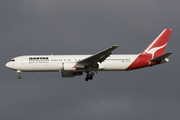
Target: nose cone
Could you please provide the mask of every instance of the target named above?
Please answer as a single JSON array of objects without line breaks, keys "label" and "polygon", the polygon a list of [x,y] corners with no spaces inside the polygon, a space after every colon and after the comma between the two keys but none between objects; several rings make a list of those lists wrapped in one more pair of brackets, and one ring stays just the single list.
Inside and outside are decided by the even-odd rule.
[{"label": "nose cone", "polygon": [[9,68],[11,68],[11,63],[9,62],[7,62],[5,66]]},{"label": "nose cone", "polygon": [[9,68],[10,67],[10,63],[8,61],[5,66]]}]

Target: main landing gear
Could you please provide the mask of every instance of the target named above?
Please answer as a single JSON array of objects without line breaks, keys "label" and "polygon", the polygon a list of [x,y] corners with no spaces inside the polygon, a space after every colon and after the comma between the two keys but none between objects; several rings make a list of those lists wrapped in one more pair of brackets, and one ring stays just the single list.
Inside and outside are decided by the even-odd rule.
[{"label": "main landing gear", "polygon": [[22,71],[18,70],[17,69],[18,79],[21,79],[21,72]]},{"label": "main landing gear", "polygon": [[87,72],[87,74],[85,80],[85,81],[92,80],[94,75],[94,72]]}]

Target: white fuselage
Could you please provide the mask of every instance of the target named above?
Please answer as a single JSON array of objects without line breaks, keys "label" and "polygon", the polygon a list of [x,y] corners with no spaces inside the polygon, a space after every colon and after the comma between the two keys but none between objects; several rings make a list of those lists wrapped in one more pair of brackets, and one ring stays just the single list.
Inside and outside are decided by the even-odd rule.
[{"label": "white fuselage", "polygon": [[[58,71],[64,71],[62,70],[69,71],[67,70],[72,71],[71,69],[64,69],[64,65],[68,63],[72,63],[72,69],[76,62],[77,62],[90,56],[92,55],[31,55],[33,56],[29,55],[27,56],[22,56],[14,58],[9,62],[5,65],[8,67],[14,70],[18,70],[24,72],[48,72],[53,71],[51,72]],[[106,60],[101,63],[97,63],[99,64],[99,69],[98,67],[97,71],[123,71],[127,69],[138,56],[140,54],[135,54],[137,55],[112,55],[106,59]],[[85,71],[80,70],[80,71],[85,72]],[[79,71],[77,70],[72,70],[75,71]]]}]

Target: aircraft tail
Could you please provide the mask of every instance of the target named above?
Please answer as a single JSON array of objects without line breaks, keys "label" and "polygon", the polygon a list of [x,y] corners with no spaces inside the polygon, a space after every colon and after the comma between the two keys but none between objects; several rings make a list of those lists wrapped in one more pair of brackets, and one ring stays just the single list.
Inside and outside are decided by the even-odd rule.
[{"label": "aircraft tail", "polygon": [[152,59],[153,59],[159,56],[163,55],[165,49],[171,33],[172,29],[165,29],[151,44],[144,50],[142,54],[150,54],[152,55]]},{"label": "aircraft tail", "polygon": [[165,49],[171,33],[172,29],[166,29],[149,45],[142,53],[141,52],[135,60],[127,69],[128,70],[129,70],[145,67],[159,64],[168,62],[169,60],[166,58],[172,54],[172,52],[167,53],[163,55]]}]

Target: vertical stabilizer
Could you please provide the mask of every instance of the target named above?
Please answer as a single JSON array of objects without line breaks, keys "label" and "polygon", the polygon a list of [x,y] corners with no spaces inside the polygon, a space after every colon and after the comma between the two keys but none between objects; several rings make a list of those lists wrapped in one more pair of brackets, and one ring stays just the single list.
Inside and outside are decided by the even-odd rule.
[{"label": "vertical stabilizer", "polygon": [[163,55],[165,49],[171,33],[172,29],[165,29],[151,44],[144,50],[142,54],[150,54],[152,55],[152,59],[157,57]]},{"label": "vertical stabilizer", "polygon": [[139,55],[135,60],[127,69],[128,70],[129,70],[145,67],[154,65],[162,63],[160,62],[162,61],[158,59],[158,60],[157,62],[157,58],[155,62],[151,60],[153,60],[153,59],[158,57],[163,58],[159,56],[163,56],[164,51],[167,45],[167,43],[169,39],[172,29],[165,29],[149,46],[141,53]]}]

